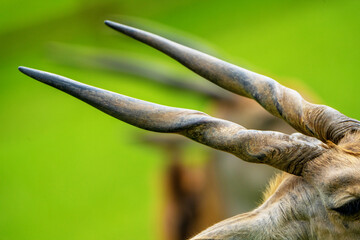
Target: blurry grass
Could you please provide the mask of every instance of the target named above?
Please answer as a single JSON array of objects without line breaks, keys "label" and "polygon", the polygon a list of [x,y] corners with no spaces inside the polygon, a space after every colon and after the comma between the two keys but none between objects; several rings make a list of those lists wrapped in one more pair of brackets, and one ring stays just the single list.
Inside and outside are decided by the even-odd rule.
[{"label": "blurry grass", "polygon": [[[57,73],[76,80],[134,97],[166,105],[203,110],[208,109],[208,102],[201,97],[138,81],[134,78],[91,70],[77,69],[52,62],[46,49],[50,42],[56,42],[102,48],[145,54],[147,58],[156,60],[184,74],[190,74],[173,61],[152,49],[108,29],[103,24],[103,20],[118,15],[129,15],[146,18],[197,35],[221,49],[228,60],[273,77],[285,84],[287,78],[295,78],[305,82],[328,104],[353,117],[360,118],[360,111],[355,107],[358,103],[359,75],[357,68],[359,64],[359,1],[221,1],[177,1],[143,1],[95,2],[71,1],[49,2],[38,0],[27,3],[22,1],[2,1],[0,11],[0,41],[1,45],[0,68],[2,75],[0,82],[0,121],[1,125],[0,144],[0,239],[158,239],[161,190],[154,186],[160,186],[159,174],[162,166],[162,153],[158,149],[136,143],[133,136],[144,132],[120,122],[63,93],[25,77],[17,71],[17,65],[23,65]],[[189,148],[188,156],[202,158],[201,154]]]}]

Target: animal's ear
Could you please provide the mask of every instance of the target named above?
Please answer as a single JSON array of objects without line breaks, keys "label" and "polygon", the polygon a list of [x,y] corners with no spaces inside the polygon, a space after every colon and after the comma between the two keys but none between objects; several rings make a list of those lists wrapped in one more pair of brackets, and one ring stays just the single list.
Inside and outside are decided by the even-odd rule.
[{"label": "animal's ear", "polygon": [[201,76],[226,89],[240,95],[254,99],[272,114],[283,119],[300,132],[307,135],[315,137],[324,142],[329,140],[336,144],[348,133],[360,129],[360,122],[350,118],[331,108],[326,106],[312,104],[306,101],[295,91],[287,88],[281,85],[272,79],[241,68],[218,59],[150,33],[134,28],[110,21],[104,22],[110,27],[131,37],[157,49],[168,55]]},{"label": "animal's ear", "polygon": [[211,117],[204,113],[192,110],[169,107],[136,99],[101,89],[77,82],[73,80],[54,74],[24,67],[18,69],[25,74],[44,83],[54,87],[71,95],[87,103],[112,116],[130,124],[151,131],[170,133],[177,133],[211,147],[231,153],[246,161],[258,163],[264,163],[293,174],[300,175],[302,171],[302,167],[305,162],[320,155],[324,150],[321,146],[320,142],[300,134],[288,135],[277,132],[265,131],[248,130],[241,126],[231,122]]}]

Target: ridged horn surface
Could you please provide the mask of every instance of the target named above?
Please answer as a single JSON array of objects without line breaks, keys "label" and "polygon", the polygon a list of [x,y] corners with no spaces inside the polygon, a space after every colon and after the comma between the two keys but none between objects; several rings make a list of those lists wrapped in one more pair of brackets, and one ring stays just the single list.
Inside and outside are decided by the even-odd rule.
[{"label": "ridged horn surface", "polygon": [[283,119],[300,132],[307,135],[315,137],[324,142],[329,140],[337,144],[347,133],[358,130],[360,126],[360,122],[350,118],[342,114],[336,110],[327,106],[313,104],[306,101],[295,91],[285,87],[272,79],[226,62],[195,50],[181,45],[151,33],[124,25],[110,21],[104,21],[108,26],[114,29],[146,44],[164,53],[173,58],[191,70],[223,88],[240,95],[254,99],[272,114]]},{"label": "ridged horn surface", "polygon": [[264,163],[284,171],[297,175],[301,175],[303,165],[309,160],[317,157],[325,151],[320,141],[314,139],[300,134],[289,135],[277,132],[267,131],[248,130],[237,124],[212,117],[204,113],[192,110],[170,107],[152,103],[140,100],[91,86],[54,74],[25,67],[19,67],[20,71],[33,78],[48,85],[52,86],[81,100],[116,118],[135,126],[148,130],[157,132],[176,133],[180,134],[210,147],[231,153],[246,161],[258,163]]}]

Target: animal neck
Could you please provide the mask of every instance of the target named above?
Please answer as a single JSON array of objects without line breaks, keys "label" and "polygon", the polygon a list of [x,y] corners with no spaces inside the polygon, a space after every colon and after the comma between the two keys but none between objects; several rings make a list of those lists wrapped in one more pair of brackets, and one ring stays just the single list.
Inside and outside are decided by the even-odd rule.
[{"label": "animal neck", "polygon": [[[209,228],[192,239],[222,239],[226,240],[245,239],[304,239],[319,239],[319,236],[329,236],[329,230],[328,218],[325,210],[322,204],[318,202],[319,196],[316,196],[316,191],[310,186],[300,177],[289,175],[279,186],[273,195],[260,206],[256,209],[248,213],[238,215],[223,221]],[[323,238],[327,240],[332,238]]]}]

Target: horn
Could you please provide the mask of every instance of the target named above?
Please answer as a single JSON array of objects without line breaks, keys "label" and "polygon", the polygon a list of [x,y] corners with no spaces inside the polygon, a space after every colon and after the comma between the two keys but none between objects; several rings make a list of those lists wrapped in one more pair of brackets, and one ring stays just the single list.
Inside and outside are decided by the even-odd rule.
[{"label": "horn", "polygon": [[[60,45],[55,45],[55,48],[52,48],[52,55],[57,61],[73,66],[80,67],[93,68],[140,77],[147,80],[177,89],[183,90],[197,94],[211,99],[224,101],[225,102],[233,103],[235,95],[215,86],[200,84],[193,78],[185,79],[184,77],[180,77],[175,74],[169,73],[163,69],[159,68],[159,65],[149,63],[137,58],[131,57],[131,55],[122,53],[122,55],[113,56],[99,52],[92,53],[80,51],[77,48]],[[69,54],[72,54],[73,58],[68,58]]]},{"label": "horn", "polygon": [[200,52],[176,43],[156,35],[131,27],[110,21],[105,21],[105,24],[114,29],[146,44],[160,51],[173,58],[191,70],[223,88],[235,93],[255,100],[272,114],[283,119],[298,131],[306,135],[315,137],[324,142],[331,141],[337,144],[347,133],[357,131],[360,126],[360,122],[350,118],[342,114],[336,110],[327,106],[313,104],[306,101],[295,91],[281,85],[272,79],[256,73],[247,70]]},{"label": "horn", "polygon": [[118,119],[140,128],[156,132],[173,133],[180,134],[210,147],[228,152],[248,162],[262,163],[267,164],[284,171],[297,175],[301,175],[303,164],[309,160],[318,157],[326,149],[321,146],[320,141],[308,140],[307,137],[300,134],[289,135],[277,132],[265,131],[248,130],[241,126],[231,122],[215,118],[201,112],[186,109],[170,107],[144,101],[122,95],[84,84],[61,76],[46,72],[24,67],[18,67],[21,72],[39,81],[56,88],[73,96]]}]

